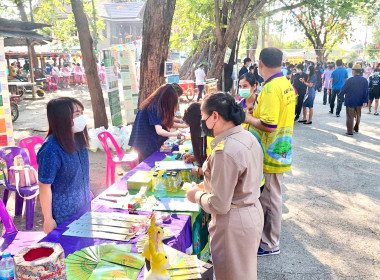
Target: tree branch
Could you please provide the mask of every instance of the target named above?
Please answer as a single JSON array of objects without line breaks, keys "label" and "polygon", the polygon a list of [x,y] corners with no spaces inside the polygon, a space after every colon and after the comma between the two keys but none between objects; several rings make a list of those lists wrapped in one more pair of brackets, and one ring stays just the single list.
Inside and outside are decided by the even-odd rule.
[{"label": "tree branch", "polygon": [[301,2],[296,4],[290,5],[286,5],[283,7],[269,11],[263,15],[266,17],[268,17],[272,16],[277,13],[282,11],[286,11],[294,9],[302,6],[308,2],[306,1],[301,1]]}]

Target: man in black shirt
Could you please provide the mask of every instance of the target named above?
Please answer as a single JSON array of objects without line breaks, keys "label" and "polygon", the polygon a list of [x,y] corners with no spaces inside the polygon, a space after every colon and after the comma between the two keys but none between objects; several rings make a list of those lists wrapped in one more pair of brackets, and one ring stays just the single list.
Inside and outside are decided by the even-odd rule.
[{"label": "man in black shirt", "polygon": [[250,72],[249,71],[248,68],[249,70],[249,66],[251,63],[251,59],[249,58],[245,58],[243,62],[244,64],[240,70],[239,73],[239,78],[246,73]]},{"label": "man in black shirt", "polygon": [[292,80],[291,82],[293,86],[297,91],[298,94],[295,115],[295,121],[297,121],[298,120],[302,109],[303,103],[304,98],[306,93],[307,87],[307,86],[299,80],[302,79],[306,82],[308,77],[303,71],[304,67],[302,64],[298,64],[296,68],[297,68],[297,73],[292,76]]},{"label": "man in black shirt", "polygon": [[375,98],[375,103],[374,107],[375,110],[374,115],[379,115],[378,111],[377,113],[379,103],[380,93],[380,69],[375,69],[373,75],[369,77],[369,112],[367,113],[371,113],[371,109],[373,101]]}]

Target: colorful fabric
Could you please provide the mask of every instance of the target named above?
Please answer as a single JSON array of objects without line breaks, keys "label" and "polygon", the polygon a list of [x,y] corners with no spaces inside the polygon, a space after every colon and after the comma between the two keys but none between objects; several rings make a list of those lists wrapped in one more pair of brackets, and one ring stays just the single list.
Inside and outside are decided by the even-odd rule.
[{"label": "colorful fabric", "polygon": [[293,131],[296,100],[296,95],[294,89],[285,76],[280,72],[267,80],[264,85],[263,89],[258,97],[256,107],[253,113],[253,117],[259,119],[263,125],[272,128],[276,128],[275,132],[265,132],[250,125],[249,130],[258,140],[262,147],[264,154],[264,173],[283,173],[291,170],[292,156],[292,137]]}]

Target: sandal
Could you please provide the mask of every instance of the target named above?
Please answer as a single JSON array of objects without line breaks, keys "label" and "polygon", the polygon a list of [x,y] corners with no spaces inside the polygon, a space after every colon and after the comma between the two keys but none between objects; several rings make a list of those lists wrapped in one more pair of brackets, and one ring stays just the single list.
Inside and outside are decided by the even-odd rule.
[{"label": "sandal", "polygon": [[308,121],[306,120],[298,120],[299,123],[306,123]]},{"label": "sandal", "polygon": [[307,125],[311,125],[312,123],[312,121],[308,122],[304,122],[303,124]]}]

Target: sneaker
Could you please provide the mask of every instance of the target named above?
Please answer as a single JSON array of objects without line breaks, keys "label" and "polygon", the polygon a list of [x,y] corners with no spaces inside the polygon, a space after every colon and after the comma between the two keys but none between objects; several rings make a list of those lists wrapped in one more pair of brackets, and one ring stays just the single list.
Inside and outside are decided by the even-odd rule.
[{"label": "sneaker", "polygon": [[338,115],[337,113],[336,117],[340,117],[339,113]]},{"label": "sneaker", "polygon": [[329,111],[329,114],[333,114],[333,111]]},{"label": "sneaker", "polygon": [[371,114],[371,111],[368,111],[367,114]]},{"label": "sneaker", "polygon": [[276,255],[280,254],[280,250],[270,251],[266,251],[259,247],[257,255],[259,256],[257,257],[266,256],[272,255]]},{"label": "sneaker", "polygon": [[353,133],[347,133],[346,131],[345,135],[349,137],[352,137],[353,135]]},{"label": "sneaker", "polygon": [[374,115],[376,115],[376,116],[380,114],[377,112],[375,112]]}]

